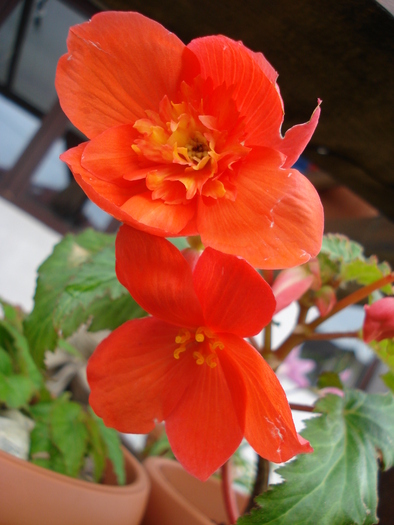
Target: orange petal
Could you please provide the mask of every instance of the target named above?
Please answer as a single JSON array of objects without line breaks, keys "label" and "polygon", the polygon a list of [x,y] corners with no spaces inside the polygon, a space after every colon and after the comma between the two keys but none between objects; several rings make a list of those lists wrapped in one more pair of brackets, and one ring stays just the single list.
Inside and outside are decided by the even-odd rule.
[{"label": "orange petal", "polygon": [[128,180],[134,180],[145,177],[146,173],[140,173],[140,167],[137,160],[137,157],[131,147],[138,134],[131,124],[108,129],[87,143],[81,158],[81,165],[87,170],[102,180],[114,181],[118,179],[122,180],[126,176]]},{"label": "orange petal", "polygon": [[175,338],[180,329],[154,318],[145,318],[127,322],[109,335],[97,348],[89,360],[87,368],[88,381],[91,389],[89,402],[96,414],[103,418],[106,425],[128,433],[147,433],[154,428],[156,420],[161,421],[171,412],[183,396],[190,380],[187,375],[186,360],[176,360],[172,354],[176,348]]},{"label": "orange petal", "polygon": [[260,456],[276,463],[287,461],[296,454],[309,452],[313,450],[305,439],[300,440],[295,428],[290,408],[285,393],[273,371],[257,351],[243,340],[229,334],[220,334],[220,338],[228,351],[219,352],[218,357],[225,373],[231,385],[231,377],[236,373],[241,374],[246,391],[245,437],[249,443]]},{"label": "orange petal", "polygon": [[[194,200],[187,204],[180,204],[174,205],[164,203],[161,199],[152,200],[151,191],[131,197],[122,207],[122,211],[127,218],[123,221],[129,224],[139,224],[138,228],[153,234],[164,236],[176,236],[181,235],[181,231],[187,228],[189,222],[193,220],[196,212],[196,205]],[[188,234],[190,235],[197,234],[197,230]]]},{"label": "orange petal", "polygon": [[[169,441],[173,452],[185,469],[200,480],[204,481],[220,467],[235,451],[243,438],[243,428],[244,390],[238,391],[238,398],[235,403],[227,382],[220,365],[211,368],[205,364],[199,366],[194,362],[190,361],[190,370],[188,374],[190,384],[179,403],[166,420],[166,429]],[[233,377],[235,383],[239,374],[235,373]]]},{"label": "orange petal", "polygon": [[119,230],[116,241],[116,271],[118,279],[129,291],[134,298],[146,311],[163,320],[181,326],[196,327],[204,323],[201,307],[193,288],[193,282],[191,268],[177,248],[165,239],[153,236],[124,225]]},{"label": "orange petal", "polygon": [[262,146],[267,145],[267,137],[272,136],[280,138],[280,128],[283,121],[283,104],[275,82],[276,78],[275,72],[261,54],[253,53],[240,42],[236,42],[224,36],[209,36],[193,40],[187,47],[193,51],[201,63],[201,73],[204,78],[213,78],[214,88],[224,83],[229,87],[234,85],[234,92],[233,97],[244,121],[247,136],[245,142],[245,146],[256,145]]},{"label": "orange petal", "polygon": [[136,191],[132,188],[137,188],[136,184],[128,183],[128,191],[124,186],[99,179],[81,166],[81,159],[87,143],[83,143],[78,146],[68,150],[59,157],[68,165],[72,172],[76,181],[81,187],[89,198],[106,212],[112,215],[118,220],[123,221],[127,219],[127,215],[123,213],[120,208],[128,198],[127,195],[131,196]]},{"label": "orange petal", "polygon": [[286,155],[286,160],[282,167],[286,168],[290,168],[297,160],[309,142],[317,126],[320,115],[320,99],[318,105],[314,111],[309,121],[303,124],[295,125],[287,131],[283,139],[273,135],[267,143],[267,146],[277,150]]},{"label": "orange petal", "polygon": [[210,248],[206,248],[197,263],[193,273],[194,287],[201,303],[208,326],[215,331],[232,333],[245,337],[257,334],[271,321],[275,308],[275,298],[270,287],[252,266],[245,261],[233,256],[221,253]]},{"label": "orange petal", "polygon": [[93,16],[92,20],[71,28],[68,39],[68,53],[59,60],[55,83],[61,106],[74,125],[90,138],[97,135],[111,127],[128,123],[134,123],[136,119],[144,117],[146,109],[157,109],[161,100],[166,93],[172,100],[176,93],[183,64],[185,46],[178,38],[156,22],[137,13],[129,12],[104,12]]},{"label": "orange petal", "polygon": [[237,196],[234,202],[229,200],[222,199],[210,206],[200,201],[197,221],[203,244],[224,252],[240,256],[246,259],[255,267],[269,269],[276,269],[296,266],[306,262],[320,251],[323,231],[323,209],[318,195],[312,184],[296,169],[286,170],[279,168],[282,158],[280,154],[272,150],[260,148],[250,153],[241,166],[236,178]]}]

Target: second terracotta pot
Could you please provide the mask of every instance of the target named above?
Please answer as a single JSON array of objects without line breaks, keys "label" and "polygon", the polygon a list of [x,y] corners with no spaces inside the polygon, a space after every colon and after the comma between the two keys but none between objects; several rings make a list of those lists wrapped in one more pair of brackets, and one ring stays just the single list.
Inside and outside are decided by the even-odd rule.
[{"label": "second terracotta pot", "polygon": [[[223,501],[220,481],[215,478],[211,478],[205,482],[201,482],[186,472],[178,462],[158,457],[151,457],[143,462],[151,481],[151,491],[146,513],[142,525],[211,525],[215,524],[225,525],[229,524]],[[237,493],[238,505],[241,511],[245,508],[248,501],[248,496]]]}]

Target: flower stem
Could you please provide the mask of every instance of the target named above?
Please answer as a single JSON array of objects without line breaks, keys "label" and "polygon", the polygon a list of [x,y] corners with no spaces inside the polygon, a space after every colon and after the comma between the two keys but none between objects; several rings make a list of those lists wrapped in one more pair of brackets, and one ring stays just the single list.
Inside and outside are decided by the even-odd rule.
[{"label": "flower stem", "polygon": [[291,403],[289,404],[291,409],[291,410],[300,411],[311,412],[314,410],[314,406]]},{"label": "flower stem", "polygon": [[359,331],[351,331],[347,332],[338,332],[324,333],[320,333],[314,332],[310,334],[306,334],[304,339],[307,340],[328,340],[342,338],[358,338],[359,336]]},{"label": "flower stem", "polygon": [[235,524],[240,514],[238,508],[235,496],[235,493],[232,486],[231,465],[231,460],[229,459],[222,467],[222,492],[225,506],[229,521],[231,525]]},{"label": "flower stem", "polygon": [[344,298],[336,303],[332,310],[325,316],[323,316],[310,323],[306,325],[310,330],[314,330],[318,326],[337,313],[341,311],[345,308],[349,306],[357,303],[364,299],[369,295],[375,291],[381,288],[387,284],[394,282],[394,271],[388,275],[376,281],[369,285],[363,287]]},{"label": "flower stem", "polygon": [[[327,315],[320,317],[308,324],[299,323],[293,333],[282,344],[274,353],[275,359],[276,367],[283,361],[294,347],[307,340],[328,340],[343,337],[359,337],[358,332],[337,333],[339,332],[331,333],[317,334],[313,331],[320,325],[340,311],[349,306],[359,302],[375,291],[390,283],[394,282],[394,271],[388,275],[376,281],[369,285],[363,287],[349,295],[337,303],[334,307]],[[303,318],[300,317],[299,321]]]},{"label": "flower stem", "polygon": [[265,327],[264,332],[264,342],[263,355],[265,354],[269,354],[271,351],[271,341],[272,327],[272,323],[270,323]]},{"label": "flower stem", "polygon": [[255,480],[251,495],[247,506],[244,513],[249,513],[253,508],[257,507],[255,500],[256,497],[267,490],[268,486],[269,476],[269,461],[265,459],[258,455],[258,459],[256,469],[256,473]]}]

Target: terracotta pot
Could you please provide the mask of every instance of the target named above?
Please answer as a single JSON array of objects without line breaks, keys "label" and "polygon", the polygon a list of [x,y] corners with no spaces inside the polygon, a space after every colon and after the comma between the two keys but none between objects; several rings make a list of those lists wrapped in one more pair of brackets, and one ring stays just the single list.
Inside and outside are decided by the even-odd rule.
[{"label": "terracotta pot", "polygon": [[[142,525],[210,525],[214,523],[225,525],[229,524],[223,501],[220,481],[214,477],[205,482],[201,482],[186,472],[178,462],[158,457],[151,457],[143,462],[151,481],[151,491],[146,513]],[[248,501],[248,496],[237,493],[238,505],[241,511],[245,508]]]},{"label": "terracotta pot", "polygon": [[125,460],[127,485],[123,486],[116,486],[115,476],[111,466],[107,469],[104,484],[96,484],[68,477],[43,468],[0,451],[0,525],[135,525],[140,523],[145,510],[150,488],[149,480],[144,468],[127,449],[123,448]]}]

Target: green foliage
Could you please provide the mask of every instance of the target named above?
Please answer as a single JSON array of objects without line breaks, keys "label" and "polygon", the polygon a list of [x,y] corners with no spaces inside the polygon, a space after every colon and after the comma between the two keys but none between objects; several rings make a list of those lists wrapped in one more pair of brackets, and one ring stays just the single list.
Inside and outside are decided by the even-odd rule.
[{"label": "green foliage", "polygon": [[328,234],[323,237],[321,252],[323,253],[327,253],[332,261],[339,261],[348,262],[359,259],[363,253],[363,247],[358,242],[352,241],[346,236],[339,234]]},{"label": "green foliage", "polygon": [[393,392],[394,392],[394,374],[392,371],[388,371],[388,372],[382,375],[381,377],[384,382],[389,389]]},{"label": "green foliage", "polygon": [[386,470],[394,464],[394,399],[392,395],[374,395],[352,390],[346,392],[344,397],[329,395],[318,401],[315,409],[323,415],[308,420],[306,429],[301,433],[314,446],[314,453],[299,456],[293,461],[281,467],[278,472],[286,480],[282,483],[274,486],[256,499],[261,508],[237,520],[238,525],[369,525],[376,524],[378,455],[379,450]]},{"label": "green foliage", "polygon": [[55,349],[60,334],[64,339],[75,332],[82,323],[89,323],[91,331],[107,328],[113,329],[129,319],[140,317],[144,313],[117,279],[115,272],[114,235],[99,233],[92,230],[87,230],[78,235],[66,235],[54,249],[53,254],[39,267],[34,309],[24,322],[24,329],[36,362],[42,364],[45,351]]},{"label": "green foliage", "polygon": [[107,456],[112,462],[119,485],[122,485],[126,482],[125,477],[124,460],[122,452],[119,446],[119,434],[113,429],[106,427],[101,419],[94,415],[93,411],[90,412],[92,418],[96,421],[98,427],[99,435],[106,450]]},{"label": "green foliage", "polygon": [[74,402],[69,401],[64,395],[54,403],[50,413],[50,419],[53,442],[62,454],[67,475],[77,477],[78,474],[82,467],[87,445],[88,432],[84,421],[85,417],[84,411],[80,405]]},{"label": "green foliage", "polygon": [[35,426],[31,434],[31,441],[30,456],[33,463],[72,477],[78,477],[84,466],[86,458],[90,456],[93,461],[94,470],[93,475],[94,481],[100,482],[106,465],[106,457],[112,460],[119,485],[123,485],[125,481],[124,461],[118,434],[115,430],[107,428],[101,420],[91,410],[85,411],[80,404],[70,401],[68,394],[64,394],[55,400],[38,403],[30,407],[30,414],[35,421]]},{"label": "green foliage", "polygon": [[[330,283],[335,281],[344,283],[352,281],[363,286],[370,284],[389,274],[391,270],[388,263],[379,263],[375,256],[366,258],[364,254],[364,250],[363,246],[343,235],[337,234],[328,234],[323,237],[322,249],[319,257],[322,279],[323,284]],[[389,284],[382,288],[383,292],[388,294],[392,293],[392,286]]]},{"label": "green foliage", "polygon": [[[12,319],[11,323],[6,320],[0,320],[0,402],[9,408],[18,409],[26,406],[34,396],[38,394],[43,384],[43,379],[41,373],[35,364],[30,354],[26,339],[18,331],[14,326],[16,317],[11,315]],[[8,305],[8,314],[11,311]]]},{"label": "green foliage", "polygon": [[[394,372],[394,339],[393,338],[389,339],[385,339],[379,342],[373,341],[369,343],[369,344],[380,359],[382,361],[388,366],[391,372]],[[388,377],[389,382],[391,377]]]},{"label": "green foliage", "polygon": [[319,375],[317,382],[317,387],[320,389],[328,388],[330,387],[337,388],[341,390],[343,390],[343,385],[338,373],[329,371],[328,372],[324,372]]},{"label": "green foliage", "polygon": [[[30,460],[38,465],[72,477],[79,477],[84,469],[87,458],[92,458],[94,467],[93,479],[98,482],[102,479],[107,457],[112,461],[119,484],[125,484],[125,471],[119,436],[115,430],[106,428],[101,419],[94,415],[91,410],[86,410],[79,404],[70,400],[69,394],[64,394],[57,398],[52,398],[45,385],[45,371],[38,368],[31,355],[27,339],[21,330],[23,326],[19,311],[8,305],[4,310],[5,318],[0,321],[0,404],[7,409],[19,409],[33,420],[35,425],[30,435]],[[61,340],[61,347],[75,354],[75,350],[67,341]]]}]

